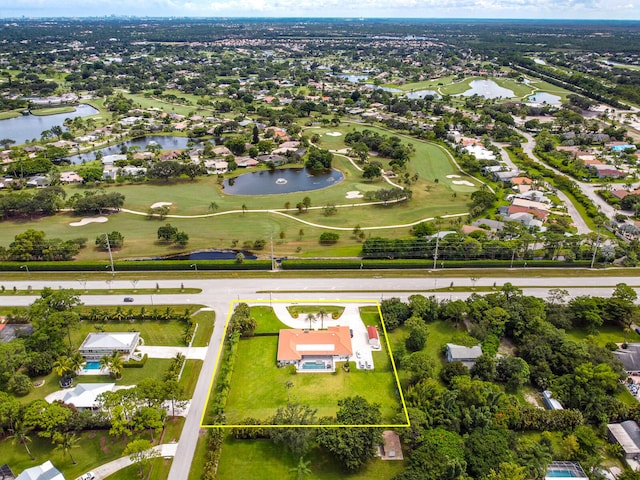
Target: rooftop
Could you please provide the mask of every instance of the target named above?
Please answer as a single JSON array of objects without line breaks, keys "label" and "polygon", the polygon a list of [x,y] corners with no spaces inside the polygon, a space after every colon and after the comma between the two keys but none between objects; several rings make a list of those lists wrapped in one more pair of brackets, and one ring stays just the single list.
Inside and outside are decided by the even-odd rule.
[{"label": "rooftop", "polygon": [[298,329],[284,329],[280,330],[279,335],[277,361],[300,360],[303,355],[350,355],[353,353],[349,329],[349,327],[337,326],[335,327],[330,327],[326,330],[313,331],[309,331]]}]

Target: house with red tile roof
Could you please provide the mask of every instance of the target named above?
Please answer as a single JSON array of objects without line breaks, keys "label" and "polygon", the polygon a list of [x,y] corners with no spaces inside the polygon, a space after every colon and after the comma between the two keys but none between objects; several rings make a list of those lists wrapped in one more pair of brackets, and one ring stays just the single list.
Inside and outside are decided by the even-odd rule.
[{"label": "house with red tile roof", "polygon": [[277,357],[278,366],[295,365],[298,372],[322,372],[335,371],[335,362],[342,361],[348,361],[353,352],[349,327],[343,326],[332,326],[325,330],[314,331],[298,329],[281,329],[279,335]]}]

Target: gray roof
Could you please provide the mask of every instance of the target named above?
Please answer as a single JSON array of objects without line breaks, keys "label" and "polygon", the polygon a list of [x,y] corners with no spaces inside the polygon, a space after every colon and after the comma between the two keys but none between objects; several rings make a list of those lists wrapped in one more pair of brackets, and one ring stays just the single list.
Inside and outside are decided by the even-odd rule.
[{"label": "gray roof", "polygon": [[452,361],[465,360],[476,359],[482,355],[482,350],[480,344],[472,347],[467,347],[448,343],[447,346]]},{"label": "gray roof", "polygon": [[90,349],[111,350],[120,350],[127,349],[131,350],[137,346],[139,338],[139,332],[101,332],[88,334],[80,347],[81,351]]},{"label": "gray roof", "polygon": [[621,349],[613,352],[616,359],[620,360],[623,364],[626,371],[629,372],[640,371],[640,343],[629,343],[626,349]]},{"label": "gray roof", "polygon": [[480,227],[481,225],[485,225],[487,226],[492,230],[496,230],[498,231],[503,229],[504,227],[504,222],[494,220],[485,218],[476,221],[472,223],[473,226]]},{"label": "gray roof", "polygon": [[65,480],[61,472],[54,467],[50,461],[46,461],[41,465],[29,468],[24,470],[21,474],[16,477],[16,480]]},{"label": "gray roof", "polygon": [[96,383],[94,384],[79,384],[73,389],[66,392],[62,399],[64,403],[72,404],[78,408],[96,408],[96,398],[103,393],[112,391],[115,386],[115,383]]},{"label": "gray roof", "polygon": [[636,422],[632,420],[628,420],[618,424],[608,424],[607,427],[610,433],[622,447],[626,455],[636,455],[640,454],[640,428]]}]

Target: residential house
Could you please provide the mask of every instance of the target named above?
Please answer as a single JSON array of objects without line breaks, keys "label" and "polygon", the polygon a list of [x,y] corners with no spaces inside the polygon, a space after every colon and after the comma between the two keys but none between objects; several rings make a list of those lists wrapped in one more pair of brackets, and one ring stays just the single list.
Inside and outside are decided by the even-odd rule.
[{"label": "residential house", "polygon": [[245,168],[254,167],[258,165],[259,161],[250,157],[241,157],[243,158],[238,158],[236,159],[236,163],[239,168]]},{"label": "residential house", "polygon": [[335,362],[342,361],[348,361],[353,352],[349,326],[333,326],[325,330],[312,331],[297,329],[281,329],[279,335],[277,357],[278,365],[295,365],[298,372],[335,371]]},{"label": "residential house", "polygon": [[621,361],[627,373],[640,373],[640,343],[628,343],[626,348],[622,349],[615,350],[613,354],[616,359]]},{"label": "residential house", "polygon": [[448,343],[446,346],[446,352],[445,354],[447,362],[459,361],[470,369],[475,363],[476,359],[482,355],[482,350],[480,344],[472,347],[467,347]]},{"label": "residential house", "polygon": [[107,155],[102,157],[102,161],[103,165],[112,165],[116,163],[118,161],[123,161],[127,160],[127,156],[123,154],[115,154],[111,155]]},{"label": "residential house", "polygon": [[78,410],[94,410],[99,408],[97,400],[98,396],[106,392],[114,391],[115,383],[78,383],[73,389],[66,391],[61,400],[66,404],[75,406]]},{"label": "residential house", "polygon": [[625,459],[630,459],[635,460],[640,459],[640,428],[634,420],[628,420],[620,423],[608,424],[607,427],[609,434],[609,440],[613,443],[619,444],[623,450]]},{"label": "residential house", "polygon": [[207,174],[213,175],[216,174],[222,174],[227,173],[228,169],[228,162],[224,161],[218,161],[209,159],[211,160],[205,160],[204,164]]},{"label": "residential house", "polygon": [[21,474],[16,477],[16,480],[65,480],[65,477],[49,460],[40,465],[25,469]]},{"label": "residential house", "polygon": [[60,177],[60,181],[61,183],[70,184],[75,184],[82,183],[83,179],[81,176],[74,171],[68,171],[66,172],[61,172]]},{"label": "residential house", "polygon": [[483,218],[476,221],[472,223],[472,226],[482,228],[485,226],[489,228],[493,232],[501,231],[504,227],[504,222],[490,219]]},{"label": "residential house", "polygon": [[45,176],[34,176],[27,181],[26,186],[30,188],[42,188],[48,186],[49,186],[49,179]]},{"label": "residential house", "polygon": [[105,180],[114,180],[117,178],[119,167],[116,166],[111,164],[104,165],[102,178]]},{"label": "residential house", "polygon": [[99,332],[97,333],[89,333],[81,345],[79,349],[80,354],[88,361],[95,361],[99,360],[106,355],[111,355],[114,351],[118,352],[125,357],[132,357],[136,348],[141,343],[140,332]]}]

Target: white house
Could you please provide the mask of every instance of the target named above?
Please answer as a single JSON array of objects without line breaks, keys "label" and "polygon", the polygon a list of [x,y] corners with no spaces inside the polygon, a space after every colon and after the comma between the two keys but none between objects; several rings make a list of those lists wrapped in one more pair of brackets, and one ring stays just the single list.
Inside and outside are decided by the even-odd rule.
[{"label": "white house", "polygon": [[448,343],[450,344],[446,344],[446,358],[447,362],[459,361],[469,368],[473,367],[477,358],[482,355],[482,350],[480,345],[469,347],[462,346]]},{"label": "white house", "polygon": [[113,391],[116,383],[95,383],[83,384],[81,383],[71,390],[66,391],[62,399],[63,402],[69,405],[73,405],[78,409],[94,409],[98,408],[96,398],[103,393]]},{"label": "white house", "polygon": [[16,477],[16,480],[65,480],[65,477],[49,460],[40,465],[26,469]]},{"label": "white house", "polygon": [[110,355],[115,351],[126,357],[133,355],[135,348],[139,345],[141,341],[139,332],[101,332],[88,334],[79,349],[82,356],[89,361],[95,361],[99,360],[106,355]]}]

